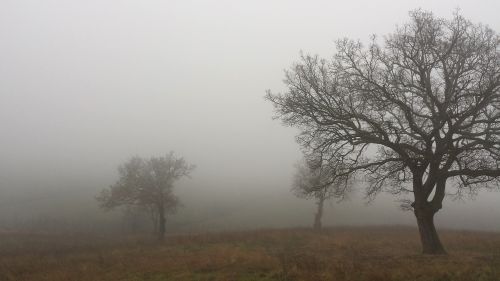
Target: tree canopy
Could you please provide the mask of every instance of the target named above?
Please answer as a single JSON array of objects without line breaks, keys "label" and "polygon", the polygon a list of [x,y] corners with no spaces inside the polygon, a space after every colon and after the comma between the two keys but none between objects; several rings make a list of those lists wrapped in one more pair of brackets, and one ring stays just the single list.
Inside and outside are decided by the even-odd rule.
[{"label": "tree canopy", "polygon": [[292,187],[292,191],[298,198],[317,198],[324,197],[325,199],[330,198],[337,198],[341,200],[347,195],[349,186],[345,182],[351,180],[346,176],[340,176],[337,174],[339,169],[330,165],[317,156],[314,157],[316,158],[306,157],[296,164],[296,170],[293,178]]}]

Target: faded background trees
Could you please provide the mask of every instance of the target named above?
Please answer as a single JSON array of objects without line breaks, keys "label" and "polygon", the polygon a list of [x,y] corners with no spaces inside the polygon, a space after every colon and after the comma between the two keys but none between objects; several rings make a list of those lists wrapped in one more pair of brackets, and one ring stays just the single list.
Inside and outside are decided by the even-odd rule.
[{"label": "faded background trees", "polygon": [[315,156],[314,158],[306,157],[296,164],[296,171],[293,180],[292,191],[298,198],[314,199],[317,206],[316,212],[314,216],[313,229],[319,231],[322,227],[322,220],[325,201],[332,198],[336,198],[340,200],[344,199],[347,193],[349,185],[346,185],[344,181],[350,180],[345,176],[338,176],[337,174],[338,168],[330,166],[328,162],[324,162],[322,158]]},{"label": "faded background trees", "polygon": [[410,13],[411,22],[400,27],[380,44],[374,39],[366,47],[360,42],[347,39],[338,41],[335,56],[330,60],[321,59],[316,56],[304,56],[286,75],[287,91],[283,94],[268,93],[267,97],[275,106],[278,116],[287,124],[301,129],[299,140],[302,146],[312,152],[321,152],[334,162],[342,162],[344,169],[341,174],[365,172],[368,182],[367,195],[372,197],[382,191],[388,191],[394,194],[412,194],[410,206],[416,217],[424,253],[437,254],[445,252],[434,227],[434,215],[441,209],[445,194],[452,192],[459,195],[468,192],[476,193],[478,187],[496,187],[500,171],[500,40],[498,34],[486,26],[474,24],[457,14],[449,20],[436,17],[431,13],[417,10]]},{"label": "faded background trees", "polygon": [[[120,212],[101,212],[94,196],[117,179],[116,168],[131,156],[156,156],[170,148],[203,168],[194,179],[177,183],[175,193],[186,206],[167,219],[167,231],[189,232],[213,230],[285,227],[310,224],[313,203],[295,197],[290,191],[293,164],[303,155],[294,140],[295,128],[282,128],[269,117],[273,115],[271,104],[262,99],[262,89],[284,90],[282,69],[295,59],[300,48],[330,59],[334,37],[366,38],[368,34],[386,34],[393,31],[396,24],[406,22],[408,10],[413,9],[416,2],[388,0],[383,5],[374,1],[253,1],[241,2],[223,0],[209,1],[127,1],[118,5],[112,1],[64,1],[64,6],[50,4],[46,1],[25,0],[21,1],[0,1],[0,36],[2,45],[0,85],[2,142],[0,168],[0,229],[20,229],[56,232],[73,232],[122,233],[127,229]],[[398,203],[388,194],[380,195],[372,205],[363,204],[362,194],[354,193],[350,201],[325,212],[323,223],[327,225],[414,224],[411,212],[393,211]],[[445,202],[445,212],[439,212],[436,222],[440,227],[500,231],[500,224],[491,224],[498,219],[500,193],[482,193],[466,207],[460,202]],[[451,2],[425,1],[417,4],[440,16],[449,17],[454,7],[459,7],[468,18],[488,24],[495,30],[500,31],[498,16],[500,1],[481,2],[455,0]],[[145,230],[149,225],[142,223],[140,229]]]},{"label": "faded background trees", "polygon": [[102,208],[107,209],[112,209],[121,206],[133,207],[147,211],[150,215],[153,222],[154,228],[157,233],[160,240],[164,238],[165,232],[166,215],[175,211],[179,205],[179,201],[173,192],[174,183],[180,179],[188,176],[195,167],[189,164],[181,157],[176,156],[172,152],[164,156],[158,157],[152,157],[148,159],[137,157],[133,157],[118,168],[119,174],[119,180],[108,188],[103,190],[97,198]]}]

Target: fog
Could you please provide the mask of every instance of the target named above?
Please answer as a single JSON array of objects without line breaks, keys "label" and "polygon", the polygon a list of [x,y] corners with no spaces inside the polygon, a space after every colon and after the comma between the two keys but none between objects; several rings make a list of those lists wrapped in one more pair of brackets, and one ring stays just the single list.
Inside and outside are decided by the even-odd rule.
[{"label": "fog", "polygon": [[[191,178],[177,182],[176,191],[184,205],[177,214],[168,218],[167,228],[177,231],[203,231],[277,227],[309,226],[312,222],[315,202],[295,198],[290,189],[295,164],[301,157],[299,146],[295,142],[296,129],[283,127],[274,117],[272,105],[264,99],[265,90],[283,91],[284,70],[297,60],[301,51],[328,57],[334,54],[334,41],[344,37],[367,40],[371,34],[385,35],[408,20],[408,11],[420,7],[430,10],[440,16],[449,17],[457,7],[470,20],[486,24],[500,31],[500,1],[202,1],[43,1],[3,0],[0,7],[0,229],[24,229],[96,231],[120,228],[121,214],[100,211],[94,196],[117,179],[117,166],[133,156],[157,156],[173,151],[197,166]],[[361,183],[350,199],[338,204],[333,201],[327,207],[324,225],[346,225],[415,224],[413,213],[400,211],[396,196],[382,195],[368,204]],[[454,201],[447,197],[443,210],[437,216],[438,227],[490,230],[500,231],[500,193],[483,192],[472,200]]]}]

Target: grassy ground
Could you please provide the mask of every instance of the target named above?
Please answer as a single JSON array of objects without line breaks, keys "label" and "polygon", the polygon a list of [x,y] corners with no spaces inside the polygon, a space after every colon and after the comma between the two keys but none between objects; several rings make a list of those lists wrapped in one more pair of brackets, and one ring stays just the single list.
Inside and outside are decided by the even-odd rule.
[{"label": "grassy ground", "polygon": [[500,280],[500,233],[441,231],[442,240],[449,252],[448,256],[435,257],[422,255],[416,229],[401,227],[366,227],[362,228],[337,228],[329,229],[320,234],[304,229],[264,230],[245,232],[174,236],[161,244],[143,239],[121,239],[117,241],[80,236],[71,236],[4,234],[0,235],[0,280],[35,281],[108,280],[144,281],[177,280],[247,280],[351,280],[382,281],[401,280],[436,281],[459,280],[475,281]]}]

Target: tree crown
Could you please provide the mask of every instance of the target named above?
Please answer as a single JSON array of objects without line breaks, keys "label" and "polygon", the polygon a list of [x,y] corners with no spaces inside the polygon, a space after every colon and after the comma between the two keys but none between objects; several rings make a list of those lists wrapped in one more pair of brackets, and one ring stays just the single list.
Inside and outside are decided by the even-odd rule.
[{"label": "tree crown", "polygon": [[152,157],[148,159],[137,157],[133,157],[123,164],[118,167],[119,177],[118,181],[107,189],[104,189],[97,198],[102,208],[109,209],[124,205],[133,205],[145,207],[163,205],[167,211],[174,211],[179,204],[179,200],[173,193],[173,183],[183,177],[188,177],[196,166],[188,164],[182,157],[176,157],[172,151],[170,153],[160,157]]},{"label": "tree crown", "polygon": [[292,191],[297,197],[309,199],[310,198],[323,199],[335,198],[342,200],[346,198],[349,186],[344,182],[350,180],[348,176],[339,176],[338,173],[340,169],[325,162],[319,157],[316,154],[314,158],[306,157],[296,164],[296,171],[293,178],[292,187]]},{"label": "tree crown", "polygon": [[[300,128],[299,143],[310,153],[322,153],[330,161],[343,163],[343,174],[353,174],[360,171],[367,172],[369,182],[368,195],[375,195],[387,185],[392,193],[419,192],[428,198],[440,180],[454,179],[459,191],[467,190],[486,185],[500,177],[500,36],[485,25],[474,24],[457,14],[450,20],[435,17],[432,13],[418,10],[410,12],[411,21],[386,37],[382,45],[375,38],[365,47],[361,42],[345,39],[336,42],[337,52],[331,60],[321,59],[317,56],[301,56],[301,61],[286,72],[285,82],[288,89],[284,94],[274,94],[268,91],[267,97],[274,105],[278,116],[286,124]],[[413,183],[413,189],[404,186],[406,182]]]}]

